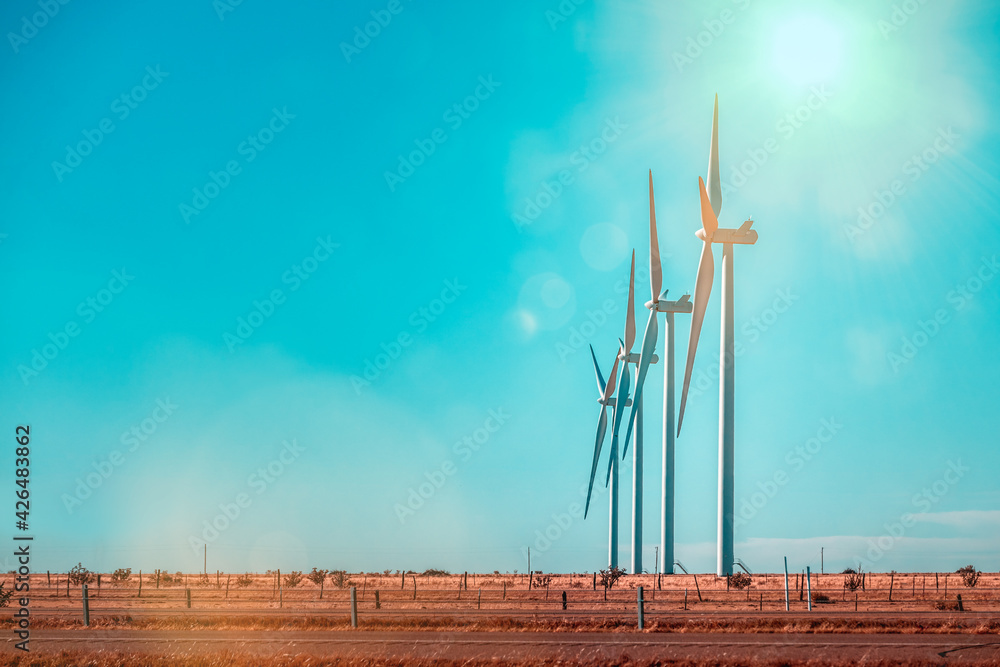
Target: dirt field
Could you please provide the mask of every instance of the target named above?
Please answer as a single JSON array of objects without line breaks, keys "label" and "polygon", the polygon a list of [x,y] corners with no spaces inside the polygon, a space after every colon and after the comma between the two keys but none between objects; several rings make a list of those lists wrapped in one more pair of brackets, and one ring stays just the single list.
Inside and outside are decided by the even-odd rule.
[{"label": "dirt field", "polygon": [[[320,585],[288,573],[270,573],[237,580],[238,574],[160,576],[143,573],[140,591],[137,574],[113,586],[105,573],[88,586],[89,626],[83,624],[82,588],[70,585],[68,598],[65,573],[32,578],[32,660],[26,663],[6,641],[0,664],[199,664],[325,664],[321,659],[337,664],[473,664],[498,659],[505,664],[649,664],[857,664],[1000,664],[1000,575],[983,574],[975,587],[966,587],[957,574],[912,573],[867,575],[863,588],[853,592],[844,587],[845,574],[813,575],[810,583],[814,604],[809,611],[807,583],[790,576],[789,611],[785,611],[784,575],[756,574],[747,590],[726,589],[726,579],[712,575],[626,576],[607,592],[590,574],[534,575],[530,583],[524,575],[351,574],[333,585],[329,578]],[[350,586],[357,595],[358,628],[352,628],[350,620]],[[638,630],[638,586],[643,586],[644,630]],[[12,627],[9,614],[0,625]]]}]

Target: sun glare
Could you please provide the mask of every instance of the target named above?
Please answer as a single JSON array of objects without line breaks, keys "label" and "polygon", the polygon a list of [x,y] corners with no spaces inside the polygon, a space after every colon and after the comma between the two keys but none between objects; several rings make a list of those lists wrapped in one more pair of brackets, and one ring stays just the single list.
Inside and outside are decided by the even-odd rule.
[{"label": "sun glare", "polygon": [[773,64],[778,72],[795,84],[806,84],[827,82],[837,74],[841,59],[841,37],[836,27],[821,18],[809,16],[790,19],[780,23],[773,36]]}]

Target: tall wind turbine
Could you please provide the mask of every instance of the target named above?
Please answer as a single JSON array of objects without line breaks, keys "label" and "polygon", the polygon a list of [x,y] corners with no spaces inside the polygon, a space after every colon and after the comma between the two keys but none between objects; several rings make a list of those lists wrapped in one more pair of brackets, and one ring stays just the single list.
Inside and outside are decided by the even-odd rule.
[{"label": "tall wind turbine", "polygon": [[[631,386],[630,364],[639,364],[640,355],[630,352],[635,338],[634,302],[634,284],[635,258],[633,250],[631,263],[629,289],[624,336],[615,363],[615,369],[622,362],[617,382],[617,396],[611,400],[610,395],[615,388],[614,367],[608,382],[611,389],[604,388],[602,406],[614,405],[611,448],[605,485],[610,487],[609,548],[609,567],[618,567],[617,543],[618,525],[619,468],[618,459],[620,428],[625,412],[625,408],[634,403],[628,399]],[[637,433],[637,445],[635,449],[638,455],[633,473],[633,568],[638,557],[638,564],[641,571],[641,494],[642,488],[641,467],[641,440]],[[585,519],[587,514],[603,440],[607,425],[604,407],[599,422],[585,512]],[[640,405],[637,417],[641,427],[642,411]],[[597,369],[599,385],[604,381]],[[658,361],[654,354],[652,363]]]},{"label": "tall wind turbine", "polygon": [[[620,424],[618,397],[613,396],[617,380],[616,373],[618,367],[619,359],[617,354],[607,382],[603,378],[592,346],[590,347],[600,396],[598,401],[601,406],[596,437],[590,480],[585,508],[585,519],[589,511],[589,506],[592,494],[594,482],[608,423],[607,407],[612,407],[615,417],[613,421]],[[615,465],[614,485],[611,489],[610,498],[609,555],[609,567],[617,567],[617,548],[618,544],[617,527],[618,499],[617,476],[617,465]],[[622,406],[628,404],[627,397],[623,401]],[[613,452],[611,458],[616,458]]]},{"label": "tall wind turbine", "polygon": [[705,182],[699,177],[702,227],[695,234],[704,242],[698,269],[688,350],[678,423],[678,435],[682,426],[687,397],[698,341],[713,283],[714,271],[713,243],[723,244],[722,289],[722,315],[720,357],[720,416],[718,494],[717,572],[719,577],[732,574],[734,562],[734,520],[735,510],[734,487],[734,324],[733,244],[755,244],[759,236],[751,228],[753,220],[747,220],[737,229],[719,229],[718,218],[722,205],[718,150],[718,98],[716,94],[711,141],[707,190]]},{"label": "tall wind turbine", "polygon": [[637,371],[635,398],[629,420],[630,428],[626,435],[625,447],[626,451],[633,418],[638,417],[634,455],[640,456],[642,432],[641,425],[641,402],[645,379],[649,365],[656,358],[654,353],[658,334],[658,313],[666,313],[666,327],[663,356],[665,360],[663,410],[661,490],[661,529],[660,552],[663,556],[661,572],[673,574],[674,554],[674,452],[675,444],[674,421],[675,394],[674,349],[674,313],[692,313],[692,304],[688,293],[676,301],[665,301],[667,289],[660,293],[662,282],[662,270],[658,247],[652,174],[650,170],[649,175],[650,221],[650,249],[649,266],[651,298],[645,305],[650,312],[645,331]]}]

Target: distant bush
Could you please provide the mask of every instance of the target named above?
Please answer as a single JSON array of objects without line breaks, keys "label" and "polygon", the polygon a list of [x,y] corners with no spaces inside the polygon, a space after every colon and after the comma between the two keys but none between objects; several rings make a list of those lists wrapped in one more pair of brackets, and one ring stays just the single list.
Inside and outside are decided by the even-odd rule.
[{"label": "distant bush", "polygon": [[74,585],[79,585],[88,584],[95,580],[95,575],[79,563],[78,565],[71,569],[68,574],[69,581]]},{"label": "distant bush", "polygon": [[548,587],[550,584],[552,579],[551,575],[537,574],[534,577],[534,586],[541,588]]},{"label": "distant bush", "polygon": [[448,576],[451,574],[448,571],[439,569],[426,569],[420,576],[431,576],[435,577]]},{"label": "distant bush", "polygon": [[317,585],[322,584],[326,578],[328,574],[328,570],[322,569],[318,569],[314,567],[310,573],[305,577]]},{"label": "distant bush", "polygon": [[250,573],[246,573],[239,576],[235,579],[235,583],[237,587],[242,588],[246,588],[254,583],[254,578]]},{"label": "distant bush", "polygon": [[966,587],[972,588],[977,585],[981,574],[973,565],[968,565],[959,569],[955,572],[961,575],[963,583]]},{"label": "distant bush", "polygon": [[856,591],[862,587],[864,582],[864,576],[860,565],[856,572],[852,567],[844,571],[844,580],[843,587],[852,592]]},{"label": "distant bush", "polygon": [[0,581],[0,607],[5,607],[9,606],[11,597],[13,596],[14,592],[13,590],[4,590],[4,583]]},{"label": "distant bush", "polygon": [[351,582],[345,570],[335,570],[330,573],[331,582],[338,588],[343,589],[350,585]]},{"label": "distant bush", "polygon": [[292,571],[284,577],[284,586],[289,588],[293,588],[303,581],[303,576],[301,571]]},{"label": "distant bush", "polygon": [[826,603],[830,602],[830,598],[826,595],[818,592],[812,594],[812,601],[815,603]]},{"label": "distant bush", "polygon": [[626,574],[626,569],[622,567],[618,567],[599,571],[599,583],[603,586],[610,589]]},{"label": "distant bush", "polygon": [[752,577],[748,574],[739,572],[728,576],[728,586],[737,590],[744,590],[750,587],[752,583]]},{"label": "distant bush", "polygon": [[120,568],[113,571],[111,579],[113,585],[121,585],[129,582],[131,575],[131,568]]}]

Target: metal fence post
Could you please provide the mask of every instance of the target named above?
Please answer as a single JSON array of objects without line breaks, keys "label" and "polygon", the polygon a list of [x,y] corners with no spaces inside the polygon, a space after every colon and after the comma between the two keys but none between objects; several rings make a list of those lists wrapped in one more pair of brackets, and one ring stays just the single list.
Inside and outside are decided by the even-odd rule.
[{"label": "metal fence post", "polygon": [[637,601],[638,623],[638,629],[640,630],[644,629],[644,607],[643,586],[637,586]]},{"label": "metal fence post", "polygon": [[810,612],[812,609],[811,582],[811,572],[809,567],[807,565],[806,572],[806,578],[807,594],[808,598],[807,603],[807,608]]},{"label": "metal fence post", "polygon": [[186,604],[187,608],[191,608],[191,591],[190,589],[186,589]]},{"label": "metal fence post", "polygon": [[790,610],[789,597],[788,569],[787,566],[787,557],[784,557],[784,577],[785,599],[786,612]]}]

